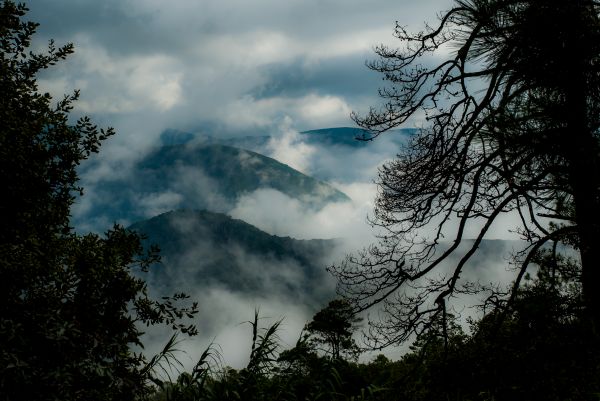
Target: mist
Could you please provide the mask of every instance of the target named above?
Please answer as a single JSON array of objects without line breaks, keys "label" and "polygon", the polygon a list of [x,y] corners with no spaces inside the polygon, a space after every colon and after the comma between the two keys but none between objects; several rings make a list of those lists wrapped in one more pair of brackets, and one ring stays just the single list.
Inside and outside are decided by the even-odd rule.
[{"label": "mist", "polygon": [[[239,369],[248,362],[250,342],[249,322],[258,308],[264,326],[283,318],[281,337],[283,348],[293,346],[305,325],[319,309],[336,296],[336,280],[325,271],[328,266],[341,263],[346,256],[377,242],[378,228],[369,223],[368,217],[372,215],[377,189],[374,177],[382,163],[394,157],[400,145],[387,137],[356,147],[321,144],[310,141],[297,131],[286,129],[265,143],[253,148],[305,173],[332,178],[328,183],[348,196],[350,201],[330,202],[319,208],[271,188],[266,187],[243,193],[233,201],[217,202],[227,215],[250,224],[267,234],[300,240],[327,239],[334,241],[320,254],[315,256],[313,267],[309,269],[300,261],[269,256],[235,242],[218,244],[211,241],[211,235],[191,226],[190,220],[185,218],[174,221],[172,230],[190,238],[183,252],[163,258],[163,266],[167,279],[149,278],[150,287],[156,296],[164,296],[176,291],[184,291],[200,303],[200,313],[194,322],[199,328],[199,337],[183,341],[179,346],[185,353],[185,367],[191,367],[205,348],[212,343],[220,345],[223,364]],[[516,276],[510,268],[510,259],[524,244],[516,241],[488,241],[464,268],[463,281],[488,285],[500,283],[507,286]],[[176,209],[181,198],[175,191],[154,188],[154,192],[142,198],[138,205],[147,217]],[[452,300],[451,310],[467,328],[467,317],[480,316],[482,312],[477,306],[482,302],[482,296],[458,296]],[[194,187],[197,194],[207,193],[214,197],[219,193],[212,184],[198,177],[198,173],[179,165],[175,180]],[[169,337],[169,330],[153,330],[148,336],[147,354],[159,350]],[[510,229],[518,222],[509,216],[492,230],[490,238],[511,239]],[[449,273],[466,249],[465,244],[440,267],[440,277]],[[397,358],[409,349],[407,345],[382,350],[388,357]],[[365,318],[377,318],[378,307],[363,314]],[[377,353],[369,352],[362,357],[366,361]],[[218,258],[225,247],[228,257]],[[339,170],[344,174],[337,180],[333,179]],[[222,267],[223,272],[215,273],[216,266]]]}]

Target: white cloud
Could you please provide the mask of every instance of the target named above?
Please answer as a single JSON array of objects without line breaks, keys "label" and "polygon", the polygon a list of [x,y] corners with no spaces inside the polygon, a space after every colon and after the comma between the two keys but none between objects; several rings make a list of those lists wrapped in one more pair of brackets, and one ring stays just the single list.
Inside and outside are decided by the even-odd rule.
[{"label": "white cloud", "polygon": [[335,96],[319,96],[312,94],[303,98],[299,104],[300,115],[302,116],[304,121],[310,121],[317,126],[327,126],[327,124],[349,117],[351,109],[343,99]]},{"label": "white cloud", "polygon": [[374,198],[375,188],[374,184],[357,183],[349,185],[337,185],[339,189],[343,191],[347,190],[350,196],[357,196],[350,202],[329,203],[319,210],[308,208],[295,199],[291,198],[280,192],[272,189],[260,189],[241,197],[237,204],[230,212],[231,216],[245,221],[271,234],[282,236],[289,236],[300,239],[325,238],[355,239],[360,238],[363,245],[367,245],[371,236],[367,234],[372,231],[366,220],[367,215],[372,209],[372,202]]},{"label": "white cloud", "polygon": [[269,156],[301,172],[305,173],[309,172],[311,159],[315,151],[315,148],[303,142],[298,132],[291,128],[291,119],[286,117],[280,127],[281,134],[277,136],[273,136],[269,141],[266,147],[267,153]]},{"label": "white cloud", "polygon": [[113,54],[86,35],[79,35],[76,39],[76,52],[71,58],[68,65],[58,70],[61,74],[57,77],[46,77],[40,80],[40,89],[49,92],[56,98],[60,98],[63,93],[68,93],[75,89],[82,89],[81,99],[74,105],[80,112],[88,114],[129,114],[143,110],[165,112],[170,110],[182,102],[182,65],[177,59],[160,53],[124,55]]},{"label": "white cloud", "polygon": [[137,201],[143,212],[148,218],[173,210],[176,210],[184,199],[183,195],[179,193],[171,191],[145,194],[139,199]]},{"label": "white cloud", "polygon": [[296,42],[282,32],[258,29],[253,31],[234,34],[223,34],[216,36],[209,36],[204,43],[198,42],[195,49],[198,54],[204,57],[210,56],[213,62],[220,64],[227,65],[232,69],[241,69],[254,68],[258,66],[270,63],[287,61],[295,57],[302,52]]},{"label": "white cloud", "polygon": [[[260,311],[260,327],[265,328],[283,318],[278,334],[281,340],[282,349],[291,348],[296,342],[304,325],[311,319],[315,311],[305,307],[293,300],[270,296],[260,297],[250,297],[217,287],[204,288],[191,296],[199,302],[200,307],[199,336],[194,338],[189,338],[182,337],[183,341],[176,347],[181,350],[180,359],[188,370],[192,368],[206,347],[212,342],[216,344],[224,364],[239,369],[247,365],[251,349],[252,330],[249,321],[253,320],[255,309]],[[158,352],[169,337],[171,331],[160,328],[150,328],[146,338],[145,355],[152,355]]]},{"label": "white cloud", "polygon": [[318,127],[327,127],[339,125],[348,125],[351,108],[341,97],[327,95],[308,94],[299,98],[278,96],[265,98],[255,98],[249,95],[244,95],[221,108],[215,110],[213,116],[229,128],[242,130],[254,127],[261,128],[268,132],[280,126],[282,120],[293,121],[295,125],[301,124],[305,126]]}]

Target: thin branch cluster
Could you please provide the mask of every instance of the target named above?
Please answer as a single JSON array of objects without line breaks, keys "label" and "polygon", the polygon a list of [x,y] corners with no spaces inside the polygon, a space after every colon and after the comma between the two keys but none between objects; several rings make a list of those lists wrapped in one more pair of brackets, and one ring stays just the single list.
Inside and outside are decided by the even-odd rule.
[{"label": "thin branch cluster", "polygon": [[[382,229],[379,243],[330,268],[339,280],[339,293],[354,302],[359,311],[380,304],[379,318],[371,320],[370,343],[376,348],[405,341],[412,335],[422,333],[436,321],[445,320],[450,297],[459,293],[472,293],[484,289],[480,285],[461,280],[465,265],[475,252],[498,217],[512,212],[520,218],[519,232],[531,246],[519,256],[515,289],[533,257],[546,243],[569,240],[578,231],[573,206],[572,163],[586,146],[596,147],[599,130],[600,44],[599,4],[595,1],[575,1],[459,0],[455,7],[441,16],[438,25],[413,35],[397,24],[395,34],[405,46],[401,49],[376,48],[379,59],[367,65],[381,73],[390,86],[379,90],[386,103],[381,110],[371,109],[364,117],[353,113],[353,119],[375,137],[424,113],[427,123],[395,159],[380,168],[373,224]],[[580,123],[588,136],[575,141],[568,114],[573,88],[583,92],[585,114]],[[467,230],[477,226],[477,234],[449,272],[443,265],[465,242]],[[440,55],[449,53],[448,59],[434,64]],[[491,297],[499,295],[493,288],[487,288]],[[559,222],[549,227],[548,218]]]}]

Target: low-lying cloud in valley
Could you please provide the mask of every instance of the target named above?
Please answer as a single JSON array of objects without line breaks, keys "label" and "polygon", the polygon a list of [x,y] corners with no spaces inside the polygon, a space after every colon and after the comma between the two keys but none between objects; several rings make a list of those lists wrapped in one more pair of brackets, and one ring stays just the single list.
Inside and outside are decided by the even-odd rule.
[{"label": "low-lying cloud in valley", "polygon": [[[296,248],[292,245],[283,253],[269,253],[266,246],[249,243],[244,239],[216,235],[214,230],[220,223],[199,230],[191,216],[185,214],[171,222],[171,234],[161,234],[156,241],[163,244],[164,265],[158,268],[159,274],[150,274],[150,287],[155,295],[162,296],[183,290],[200,303],[200,313],[196,322],[200,330],[199,338],[187,340],[179,346],[189,354],[185,358],[187,368],[213,340],[222,346],[224,363],[237,367],[243,367],[249,355],[249,326],[241,323],[251,319],[255,308],[260,308],[262,316],[270,317],[263,324],[285,317],[282,338],[286,344],[294,345],[304,324],[335,295],[335,279],[324,271],[327,266],[341,263],[347,254],[356,252],[376,242],[376,229],[369,224],[367,216],[372,215],[377,189],[374,179],[380,164],[394,157],[411,132],[392,132],[366,143],[335,136],[342,131],[329,130],[301,133],[283,124],[279,135],[220,140],[216,138],[208,140],[200,135],[176,134],[173,139],[183,138],[187,145],[175,145],[159,150],[158,144],[112,176],[102,171],[107,168],[102,163],[92,164],[83,174],[87,194],[78,206],[80,221],[84,230],[95,224],[97,232],[110,223],[111,209],[134,213],[120,222],[129,224],[177,209],[203,209],[226,213],[233,218],[250,224],[263,232],[261,236],[291,237],[298,240],[331,239],[319,252],[309,251],[311,263],[296,254],[284,253]],[[464,279],[485,284],[511,281],[515,273],[507,270],[509,256],[514,244],[490,241],[467,267]],[[285,175],[291,167],[322,180],[322,184],[304,187],[302,191],[284,186],[285,193],[270,186],[259,185],[270,176],[264,168],[274,166]],[[240,164],[229,174],[227,162],[219,172],[230,183],[224,188],[204,159],[225,155]],[[464,317],[480,312],[471,308],[480,298],[464,297],[453,300],[456,311]],[[148,336],[150,343],[147,353],[158,350],[168,337],[168,330],[152,329]],[[246,175],[252,170],[258,185],[249,191],[234,179]],[[286,165],[278,165],[256,154],[229,147],[239,145],[278,159]],[[318,197],[330,195],[333,187],[348,197],[315,203]],[[507,238],[505,229],[515,222],[510,219],[494,232],[501,238]],[[185,240],[179,248],[169,248],[168,240],[179,235]],[[395,358],[407,349],[401,348],[384,351]],[[458,260],[458,255],[448,261],[447,270]],[[372,317],[378,315],[375,309],[369,312]],[[124,209],[117,208],[125,198]],[[224,220],[227,227],[234,220]]]},{"label": "low-lying cloud in valley", "polygon": [[[213,340],[223,345],[225,363],[241,368],[248,355],[248,327],[239,324],[252,318],[254,308],[260,308],[262,317],[285,318],[283,327],[288,331],[282,338],[289,344],[294,344],[303,326],[327,301],[335,296],[335,280],[324,271],[326,267],[341,260],[348,253],[375,240],[366,215],[371,212],[376,189],[375,183],[364,180],[364,171],[360,168],[352,178],[353,166],[348,162],[345,171],[346,177],[339,182],[331,182],[323,194],[317,185],[315,195],[295,197],[269,187],[261,187],[233,198],[225,198],[218,183],[199,168],[194,168],[182,159],[154,166],[156,147],[152,149],[114,177],[95,170],[105,168],[102,164],[92,165],[83,175],[86,194],[76,209],[82,214],[76,217],[84,231],[95,220],[97,232],[109,223],[111,208],[119,212],[119,202],[133,203],[136,219],[128,218],[119,221],[126,224],[190,205],[190,200],[203,200],[204,209],[227,213],[233,217],[249,223],[268,234],[305,240],[317,238],[332,239],[320,252],[310,252],[312,274],[308,274],[307,265],[300,260],[262,253],[236,242],[215,243],[209,234],[192,228],[189,217],[178,219],[172,229],[174,233],[179,232],[190,241],[180,251],[170,250],[163,242],[163,275],[150,276],[150,287],[155,295],[162,296],[183,290],[199,302],[201,311],[197,321],[200,337],[180,344],[193,359]],[[289,131],[262,144],[264,152],[274,156],[276,150],[282,160],[300,168],[289,160],[298,160],[297,153],[303,154],[304,172],[325,171],[330,166],[341,164],[350,157],[368,153],[368,146],[355,149],[351,147],[322,144],[307,141],[305,135]],[[166,330],[152,329],[148,336],[152,340],[147,352],[157,351],[168,337]],[[248,169],[261,169],[263,161],[252,154],[242,153],[235,157]],[[309,201],[311,197],[326,196],[334,187],[349,198],[319,204]],[[141,185],[145,177],[154,178],[160,174],[168,180],[151,181],[162,185]],[[98,220],[88,218],[99,212]],[[182,147],[181,157],[188,157]],[[228,253],[224,258],[222,248],[226,248]],[[388,157],[394,155],[388,146]],[[374,165],[367,168],[372,171],[377,170]],[[138,166],[153,167],[149,171]],[[330,171],[323,176],[333,176]]]}]

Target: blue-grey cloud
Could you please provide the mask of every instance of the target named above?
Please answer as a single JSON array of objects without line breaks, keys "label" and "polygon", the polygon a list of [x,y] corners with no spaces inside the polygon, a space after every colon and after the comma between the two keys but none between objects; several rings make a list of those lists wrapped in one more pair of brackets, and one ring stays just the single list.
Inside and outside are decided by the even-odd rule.
[{"label": "blue-grey cloud", "polygon": [[[377,76],[364,67],[364,61],[370,57],[372,47],[380,43],[394,44],[393,31],[395,20],[416,28],[434,17],[435,11],[447,8],[450,0],[431,0],[420,2],[381,0],[366,2],[357,0],[293,1],[260,0],[256,1],[179,0],[171,2],[148,0],[107,1],[75,0],[30,0],[30,19],[41,22],[36,44],[41,46],[53,37],[58,43],[73,42],[77,51],[65,65],[45,73],[42,88],[58,96],[79,87],[83,92],[77,111],[102,120],[115,120],[119,128],[129,129],[131,120],[154,122],[142,139],[128,141],[153,140],[166,127],[184,129],[209,125],[222,128],[225,132],[275,130],[285,116],[291,118],[298,129],[317,128],[321,125],[349,125],[348,113],[355,109],[361,110],[376,100]],[[121,135],[140,136],[140,132],[121,132]]]},{"label": "blue-grey cloud", "polygon": [[355,98],[373,95],[381,81],[380,76],[374,72],[370,72],[365,65],[366,60],[373,58],[372,53],[362,53],[338,56],[315,62],[300,58],[287,62],[268,65],[261,69],[266,82],[253,89],[250,93],[257,98],[266,98],[275,96],[300,97],[307,93],[330,94],[347,98]]}]

